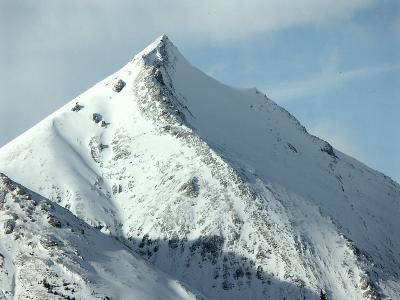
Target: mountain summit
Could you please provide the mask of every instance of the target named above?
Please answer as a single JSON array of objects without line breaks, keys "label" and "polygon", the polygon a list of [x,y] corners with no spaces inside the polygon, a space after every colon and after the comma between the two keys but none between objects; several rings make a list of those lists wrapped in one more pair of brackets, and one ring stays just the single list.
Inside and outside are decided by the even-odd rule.
[{"label": "mountain summit", "polygon": [[[4,147],[0,149],[0,171],[26,188],[41,195],[76,216],[68,219],[83,221],[100,235],[108,235],[129,250],[130,260],[144,259],[160,272],[160,289],[175,294],[177,289],[167,290],[165,282],[176,282],[188,292],[181,298],[238,299],[362,299],[397,299],[400,291],[400,186],[389,178],[335,149],[328,143],[312,135],[290,114],[256,89],[239,89],[222,84],[190,65],[168,38],[163,35],[137,55],[124,67],[79,96]],[[117,296],[118,282],[109,283],[110,296],[100,287],[105,278],[99,269],[89,268],[94,283],[89,287],[107,297]],[[15,288],[0,281],[0,295],[7,299],[17,297]],[[55,275],[46,279],[48,284],[55,286],[64,275],[61,269],[54,268]],[[21,217],[12,222],[18,240],[25,241],[19,231],[24,222]],[[5,251],[4,236],[10,236],[0,231],[0,254]],[[10,261],[27,253],[8,253]],[[150,292],[144,299],[165,299]],[[148,267],[131,272],[141,277]],[[106,270],[110,276],[119,269],[111,267]],[[23,284],[16,274],[14,287]],[[143,289],[150,287],[145,275]]]}]

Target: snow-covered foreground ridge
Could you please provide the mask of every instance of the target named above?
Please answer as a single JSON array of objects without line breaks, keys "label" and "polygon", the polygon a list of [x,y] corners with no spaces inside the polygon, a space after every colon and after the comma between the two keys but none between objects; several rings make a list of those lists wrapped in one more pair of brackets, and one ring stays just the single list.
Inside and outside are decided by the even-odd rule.
[{"label": "snow-covered foreground ridge", "polygon": [[119,241],[103,234],[77,218],[69,211],[14,182],[5,175],[0,173],[0,221],[5,223],[4,230],[1,234],[0,251],[0,299],[158,299],[203,299],[202,296],[189,293],[181,283],[156,270],[132,253],[132,251]]},{"label": "snow-covered foreground ridge", "polygon": [[[190,65],[166,36],[162,36],[140,53],[122,69],[97,84],[0,150],[0,170],[19,183],[64,207],[97,230],[114,237],[175,280],[198,291],[211,299],[319,299],[321,288],[329,299],[400,299],[400,186],[389,178],[336,150],[331,145],[309,134],[294,117],[255,89],[238,89],[221,84]],[[0,246],[4,247],[3,236],[0,236]],[[118,271],[110,266],[109,274]]]}]

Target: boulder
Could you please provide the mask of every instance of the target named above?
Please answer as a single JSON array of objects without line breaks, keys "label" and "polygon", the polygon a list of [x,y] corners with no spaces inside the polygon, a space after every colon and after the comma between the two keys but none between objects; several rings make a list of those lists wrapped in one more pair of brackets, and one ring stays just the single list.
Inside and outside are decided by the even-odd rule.
[{"label": "boulder", "polygon": [[107,122],[103,120],[101,123],[101,127],[105,127],[106,128],[110,123]]},{"label": "boulder", "polygon": [[127,84],[121,79],[119,79],[115,84],[113,87],[113,89],[114,91],[119,93],[125,86]]},{"label": "boulder", "polygon": [[7,220],[6,222],[5,220],[4,227],[4,233],[7,234],[11,234],[13,232],[14,228],[14,226],[15,226],[13,221],[11,220]]},{"label": "boulder", "polygon": [[81,110],[84,106],[80,105],[77,101],[76,103],[72,109],[71,108],[72,111],[77,112]]},{"label": "boulder", "polygon": [[326,141],[325,144],[321,149],[321,151],[326,153],[334,158],[338,158],[334,151],[333,147],[328,143]]},{"label": "boulder", "polygon": [[92,117],[93,121],[97,124],[98,123],[101,121],[102,121],[102,115],[97,113],[93,113]]}]

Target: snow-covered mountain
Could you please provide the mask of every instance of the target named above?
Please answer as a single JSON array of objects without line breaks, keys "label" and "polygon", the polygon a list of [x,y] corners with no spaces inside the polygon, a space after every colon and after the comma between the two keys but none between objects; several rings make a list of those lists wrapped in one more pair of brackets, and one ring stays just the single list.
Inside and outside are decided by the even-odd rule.
[{"label": "snow-covered mountain", "polygon": [[121,242],[96,230],[77,218],[69,211],[14,182],[5,175],[0,173],[0,220],[4,225],[4,230],[1,234],[0,251],[0,299],[161,299],[204,299],[198,294],[192,294],[179,282],[156,270],[136,256]]},{"label": "snow-covered mountain", "polygon": [[[139,262],[127,249],[153,264],[163,278],[160,288],[172,293],[177,289],[166,287],[166,282],[175,282],[174,287],[190,287],[185,298],[195,294],[214,299],[319,299],[321,289],[331,299],[400,299],[400,186],[388,177],[339,152],[326,142],[309,134],[296,119],[257,90],[232,88],[216,81],[189,64],[165,35],[161,36],[120,70],[91,88],[4,147],[0,149],[0,171],[29,189],[66,208],[57,210],[68,216],[69,211],[92,227],[94,251],[102,248],[98,239],[110,240],[109,235],[119,240],[115,247],[125,244],[127,248],[112,254],[101,252],[97,255],[109,255],[117,261],[124,260],[127,255],[134,265]],[[103,268],[109,267],[107,277],[115,273],[115,281],[110,283],[102,272],[92,276],[109,288],[126,278],[127,266],[119,273],[118,268],[103,261]],[[57,236],[64,243],[78,239],[77,232]],[[152,289],[147,277],[143,276],[143,290]],[[111,294],[107,297],[130,299],[126,294]],[[6,246],[1,235],[0,250]],[[89,265],[87,273],[96,274]],[[147,273],[147,266],[139,274]]]}]

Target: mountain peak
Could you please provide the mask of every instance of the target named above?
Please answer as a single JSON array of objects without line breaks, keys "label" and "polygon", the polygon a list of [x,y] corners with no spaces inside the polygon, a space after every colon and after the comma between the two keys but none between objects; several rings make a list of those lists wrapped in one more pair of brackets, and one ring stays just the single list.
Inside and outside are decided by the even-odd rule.
[{"label": "mountain peak", "polygon": [[161,42],[167,42],[169,39],[167,35],[165,34],[163,34],[156,39],[159,40]]},{"label": "mountain peak", "polygon": [[[170,40],[167,35],[163,34],[157,38],[143,50],[134,57],[137,58],[147,58],[147,60],[152,58],[158,60],[158,61],[163,60],[168,60],[168,57],[175,57],[178,55],[180,55],[178,50],[175,46]],[[156,57],[153,56],[156,55]]]},{"label": "mountain peak", "polygon": [[169,44],[173,45],[172,43],[166,34],[162,34],[162,35],[156,38],[147,48],[154,48],[158,47],[167,46]]},{"label": "mountain peak", "polygon": [[[256,90],[233,88],[220,83],[188,63],[166,35],[162,35],[136,56],[133,61],[70,102],[64,107],[0,150],[0,171],[27,188],[54,202],[56,209],[48,211],[49,215],[40,215],[41,205],[35,210],[18,198],[19,190],[7,192],[6,200],[0,186],[0,295],[3,300],[4,282],[10,282],[7,293],[23,291],[25,286],[15,271],[6,281],[1,264],[16,261],[24,270],[33,265],[25,254],[32,252],[41,259],[48,256],[69,265],[69,259],[84,269],[75,269],[104,285],[111,287],[106,297],[123,298],[119,291],[102,281],[105,275],[112,282],[134,273],[130,268],[121,273],[119,262],[136,259],[107,245],[106,250],[117,263],[101,264],[110,260],[107,253],[99,253],[96,260],[90,259],[103,248],[95,241],[108,234],[124,244],[127,248],[173,278],[212,299],[319,299],[321,290],[331,299],[397,299],[400,292],[400,237],[395,230],[400,227],[399,208],[400,186],[383,175],[338,151],[328,144],[309,134],[292,115]],[[26,238],[42,231],[51,233],[61,241],[53,251],[43,248],[38,238],[39,249],[32,248]],[[68,223],[73,224],[74,216],[64,217],[70,211],[87,224],[83,235],[77,226],[72,235]],[[7,248],[18,249],[24,245],[22,256],[15,257],[4,253]],[[47,283],[55,288],[64,284],[57,278],[66,278],[54,275]],[[46,219],[53,223],[53,217],[59,218],[62,227],[53,227]],[[45,240],[45,247],[53,247],[50,240]],[[12,214],[21,212],[20,217],[14,219]],[[8,231],[15,229],[16,239]],[[29,223],[29,213],[36,221]],[[76,251],[68,246],[76,244]]]}]

